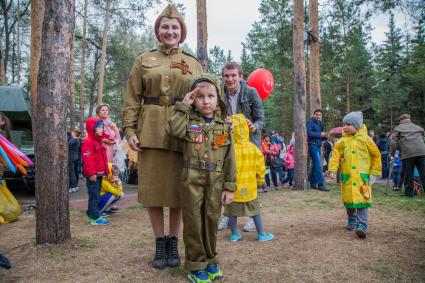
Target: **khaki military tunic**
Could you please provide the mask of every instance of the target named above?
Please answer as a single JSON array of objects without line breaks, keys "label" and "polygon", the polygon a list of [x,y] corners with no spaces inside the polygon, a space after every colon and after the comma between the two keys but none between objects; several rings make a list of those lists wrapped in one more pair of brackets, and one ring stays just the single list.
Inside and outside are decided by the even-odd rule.
[{"label": "khaki military tunic", "polygon": [[216,256],[216,238],[219,218],[221,213],[221,194],[224,189],[231,191],[236,191],[236,166],[231,132],[229,125],[216,115],[211,123],[206,125],[203,119],[189,106],[182,103],[178,103],[167,126],[167,131],[170,135],[184,140],[183,149],[184,168],[182,174],[183,187],[180,195],[184,226],[183,235],[185,246],[185,267],[190,270],[201,270],[206,268],[209,264],[218,263]]},{"label": "khaki military tunic", "polygon": [[139,201],[146,207],[179,207],[179,189],[182,164],[181,145],[177,139],[169,137],[165,132],[166,123],[173,110],[175,102],[185,95],[194,76],[202,73],[202,68],[199,62],[193,57],[185,53],[179,48],[172,49],[170,54],[166,54],[159,48],[149,52],[145,52],[137,56],[130,73],[125,92],[123,110],[123,123],[124,133],[128,138],[136,134],[143,150],[138,157],[139,179]]}]

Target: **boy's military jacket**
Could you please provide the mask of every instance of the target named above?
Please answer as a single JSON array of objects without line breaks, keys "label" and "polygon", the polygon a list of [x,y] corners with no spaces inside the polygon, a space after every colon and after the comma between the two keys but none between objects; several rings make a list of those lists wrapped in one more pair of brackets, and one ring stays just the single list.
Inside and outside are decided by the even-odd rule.
[{"label": "boy's military jacket", "polygon": [[[202,171],[207,171],[216,172],[222,177],[223,185],[223,190],[236,191],[236,166],[233,142],[233,137],[231,132],[230,125],[226,123],[216,114],[212,122],[207,125],[197,112],[194,111],[192,107],[183,103],[177,103],[165,131],[171,136],[184,140],[183,147],[184,168],[193,169],[197,172]],[[188,178],[198,177],[198,173],[191,173],[192,170],[184,170],[183,174],[188,171]],[[196,176],[190,176],[190,174],[196,174]]]},{"label": "boy's military jacket", "polygon": [[171,50],[170,54],[165,54],[160,48],[148,52],[140,53],[136,58],[129,76],[124,97],[123,110],[123,126],[124,132],[127,138],[137,134],[141,147],[148,148],[166,149],[176,151],[181,151],[181,145],[177,140],[168,136],[165,132],[167,121],[171,114],[176,102],[181,100],[188,90],[193,77],[202,73],[202,67],[196,59],[179,48],[175,48]]},{"label": "boy's military jacket", "polygon": [[[376,145],[373,141],[367,134],[367,127],[363,124],[357,133],[351,137],[343,133],[343,137],[337,141],[332,152],[332,157],[329,163],[329,172],[336,172],[340,163],[341,175],[341,196],[345,207],[350,208],[366,208],[371,206],[371,187],[369,184],[369,175],[380,176],[382,168],[381,159],[381,155]],[[364,193],[365,189],[370,191],[368,197]]]}]

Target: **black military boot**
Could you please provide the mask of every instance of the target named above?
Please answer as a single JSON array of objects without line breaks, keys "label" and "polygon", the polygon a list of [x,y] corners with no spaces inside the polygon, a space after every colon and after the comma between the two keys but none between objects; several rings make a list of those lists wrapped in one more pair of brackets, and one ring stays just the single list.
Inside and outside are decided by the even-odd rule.
[{"label": "black military boot", "polygon": [[167,240],[167,265],[170,267],[176,267],[180,265],[180,260],[178,252],[178,241],[177,237],[168,237]]},{"label": "black military boot", "polygon": [[158,269],[162,269],[166,267],[167,266],[166,253],[166,249],[167,241],[165,235],[164,237],[160,237],[156,239],[156,251],[154,259],[152,264],[154,268]]}]

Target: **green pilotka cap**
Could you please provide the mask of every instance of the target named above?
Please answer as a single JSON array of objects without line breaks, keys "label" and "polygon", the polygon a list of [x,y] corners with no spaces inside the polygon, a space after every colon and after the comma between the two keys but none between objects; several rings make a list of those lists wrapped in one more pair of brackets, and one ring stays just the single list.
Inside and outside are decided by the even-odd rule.
[{"label": "green pilotka cap", "polygon": [[205,73],[195,77],[194,78],[191,83],[191,86],[190,91],[191,91],[196,88],[197,84],[203,82],[208,82],[214,85],[217,91],[218,97],[219,97],[218,101],[218,105],[220,109],[221,113],[220,113],[223,118],[226,116],[226,107],[224,102],[222,89],[218,80],[216,76],[212,74],[206,73]]},{"label": "green pilotka cap", "polygon": [[159,34],[159,28],[160,22],[163,17],[175,19],[177,19],[180,24],[181,28],[181,38],[179,42],[180,43],[184,42],[187,32],[186,26],[183,18],[181,15],[178,11],[175,5],[171,4],[169,4],[161,13],[157,18],[154,25],[155,32],[156,38],[157,36],[158,41],[160,41]]}]

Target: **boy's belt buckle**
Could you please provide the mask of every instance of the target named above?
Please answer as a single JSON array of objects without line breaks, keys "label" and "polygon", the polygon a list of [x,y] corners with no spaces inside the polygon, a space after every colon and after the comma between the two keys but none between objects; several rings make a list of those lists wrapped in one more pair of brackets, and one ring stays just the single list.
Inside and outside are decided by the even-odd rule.
[{"label": "boy's belt buckle", "polygon": [[199,160],[198,163],[199,169],[204,170],[208,169],[206,167],[206,161],[204,160]]},{"label": "boy's belt buckle", "polygon": [[172,105],[172,101],[170,100],[173,98],[165,95],[161,95],[163,96],[159,96],[159,105],[162,106],[168,106]]}]

